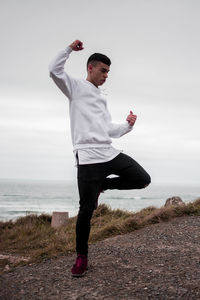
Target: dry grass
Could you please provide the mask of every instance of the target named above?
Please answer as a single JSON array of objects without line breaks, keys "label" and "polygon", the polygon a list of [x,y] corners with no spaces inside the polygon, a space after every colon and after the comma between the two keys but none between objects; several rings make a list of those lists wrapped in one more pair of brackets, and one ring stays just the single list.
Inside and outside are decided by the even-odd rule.
[{"label": "dry grass", "polygon": [[[14,222],[0,222],[0,253],[7,254],[17,255],[30,258],[29,262],[35,262],[45,258],[55,257],[59,255],[65,255],[74,251],[75,249],[75,231],[76,217],[70,218],[69,219],[66,225],[57,230],[53,229],[51,226],[51,216],[43,214],[39,216],[35,215],[30,215],[18,219]],[[135,213],[119,210],[113,210],[104,204],[100,205],[93,215],[92,222],[92,226],[90,238],[90,243],[94,243],[114,235],[123,234],[136,230],[148,225],[167,221],[175,217],[180,217],[186,215],[200,215],[200,198],[195,201],[184,205],[178,206],[163,207],[159,209],[154,207],[150,207],[143,209],[139,212]],[[0,267],[2,267],[9,262],[4,259],[4,263],[0,259]]]}]

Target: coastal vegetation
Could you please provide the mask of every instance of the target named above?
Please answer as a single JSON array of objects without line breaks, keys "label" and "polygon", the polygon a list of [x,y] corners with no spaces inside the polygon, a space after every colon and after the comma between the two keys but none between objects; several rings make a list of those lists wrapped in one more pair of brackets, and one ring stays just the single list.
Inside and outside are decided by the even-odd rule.
[{"label": "coastal vegetation", "polygon": [[[69,218],[66,224],[58,229],[51,228],[51,216],[46,214],[38,215],[31,214],[24,217],[19,218],[15,221],[0,222],[0,269],[4,270],[6,266],[9,269],[17,264],[28,263],[34,263],[42,260],[56,257],[62,255],[66,255],[75,251],[75,231],[76,217]],[[158,208],[152,207],[148,207],[136,213],[120,210],[113,210],[104,204],[99,205],[98,209],[94,211],[92,222],[91,233],[89,243],[96,243],[96,242],[116,235],[128,233],[153,224],[168,221],[173,218],[189,215],[200,215],[200,197],[195,201],[187,204]],[[14,257],[20,259],[8,259]]]}]

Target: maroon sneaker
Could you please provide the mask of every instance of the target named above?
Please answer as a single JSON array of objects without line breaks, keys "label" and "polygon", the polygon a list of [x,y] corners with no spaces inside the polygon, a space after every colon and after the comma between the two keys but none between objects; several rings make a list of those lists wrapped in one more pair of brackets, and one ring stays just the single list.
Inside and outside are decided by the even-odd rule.
[{"label": "maroon sneaker", "polygon": [[77,277],[85,276],[84,275],[87,269],[87,266],[88,262],[87,257],[86,255],[78,254],[77,259],[76,257],[76,261],[71,270],[72,274],[72,276]]}]

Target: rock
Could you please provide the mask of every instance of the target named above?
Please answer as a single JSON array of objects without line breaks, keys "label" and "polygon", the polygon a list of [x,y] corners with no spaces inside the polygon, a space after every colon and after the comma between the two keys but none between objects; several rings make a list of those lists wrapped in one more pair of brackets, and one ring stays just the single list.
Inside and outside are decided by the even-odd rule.
[{"label": "rock", "polygon": [[174,196],[172,197],[167,199],[164,206],[166,207],[170,206],[183,205],[185,204],[182,199],[178,196]]},{"label": "rock", "polygon": [[68,218],[69,218],[68,212],[53,212],[52,217],[51,226],[54,228],[58,228],[65,224],[66,223]]}]

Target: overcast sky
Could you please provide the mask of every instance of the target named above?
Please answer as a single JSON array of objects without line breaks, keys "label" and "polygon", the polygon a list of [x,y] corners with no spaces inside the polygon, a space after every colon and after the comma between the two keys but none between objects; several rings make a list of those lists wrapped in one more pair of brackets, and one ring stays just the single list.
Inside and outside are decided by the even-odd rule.
[{"label": "overcast sky", "polygon": [[1,45],[0,66],[0,157],[1,163],[0,178],[55,179],[75,180],[76,176],[71,141],[68,110],[68,100],[58,89],[49,77],[48,66],[52,58],[62,49],[76,39],[83,40],[85,51],[72,53],[66,65],[69,74],[77,78],[86,77],[86,63],[88,56],[95,52],[102,52],[109,56],[112,62],[108,83],[102,87],[107,96],[108,106],[114,122],[124,122],[131,108],[138,117],[133,131],[120,139],[112,141],[114,146],[135,158],[150,174],[154,183],[199,184],[200,172],[200,62],[200,2],[196,0],[101,0],[65,0],[1,1],[0,16]]}]

